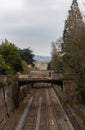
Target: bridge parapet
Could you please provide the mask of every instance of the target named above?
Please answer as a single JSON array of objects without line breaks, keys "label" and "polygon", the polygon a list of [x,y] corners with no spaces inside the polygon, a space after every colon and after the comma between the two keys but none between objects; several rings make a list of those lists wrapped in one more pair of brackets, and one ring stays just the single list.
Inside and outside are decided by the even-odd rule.
[{"label": "bridge parapet", "polygon": [[37,72],[35,73],[25,74],[21,74],[18,76],[18,80],[22,79],[23,80],[28,80],[32,79],[30,80],[35,79],[48,79],[59,80],[63,80],[61,81],[66,80],[73,80],[78,77],[74,74],[70,74],[58,73],[48,72],[50,71],[47,72],[46,70],[46,74],[44,71],[43,74],[40,70],[37,74]]},{"label": "bridge parapet", "polygon": [[49,78],[49,76],[47,75],[36,75],[28,74],[30,75],[25,74],[27,75],[20,75],[19,74],[18,79],[32,79],[45,78]]},{"label": "bridge parapet", "polygon": [[64,79],[64,75],[61,73],[53,73],[51,77],[53,79],[62,79],[63,80]]},{"label": "bridge parapet", "polygon": [[27,80],[34,79],[32,80],[37,79],[50,79],[59,80],[57,79],[63,80],[64,78],[62,74],[53,74],[55,75],[52,74],[51,76],[47,75],[20,75],[18,76],[18,80],[22,79],[23,80]]}]

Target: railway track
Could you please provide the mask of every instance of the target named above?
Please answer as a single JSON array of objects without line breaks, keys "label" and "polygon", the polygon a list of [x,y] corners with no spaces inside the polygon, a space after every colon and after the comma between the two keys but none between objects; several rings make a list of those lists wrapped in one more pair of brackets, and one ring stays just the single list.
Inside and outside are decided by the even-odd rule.
[{"label": "railway track", "polygon": [[32,92],[33,96],[32,94],[33,98],[33,100],[30,107],[27,117],[22,129],[19,130],[75,130],[71,128],[70,127],[65,114],[62,109],[61,105],[60,105],[55,93],[53,89],[54,88],[42,88],[40,89],[33,89],[33,94]]},{"label": "railway track", "polygon": [[[40,126],[40,130],[49,130],[48,120],[47,109],[47,103],[46,98],[45,89],[42,89],[41,93],[42,97],[42,101],[41,114]],[[44,93],[44,94],[43,95],[43,93]]]},{"label": "railway track", "polygon": [[47,114],[48,122],[49,130],[58,130],[57,122],[55,116],[55,114],[53,110],[53,105],[50,99],[50,95],[48,89],[46,89],[46,93],[47,101]]},{"label": "railway track", "polygon": [[24,130],[38,130],[39,124],[39,120],[40,116],[39,118],[40,114],[39,116],[40,112],[41,100],[40,96],[39,98],[38,95],[37,96],[35,92],[33,103],[32,101],[32,103],[29,113],[24,126],[23,129]]},{"label": "railway track", "polygon": [[69,121],[69,120],[65,112],[62,107],[62,106],[59,101],[58,97],[57,97],[53,88],[50,88],[49,92],[50,96],[50,100],[52,101],[53,110],[55,114],[56,120],[57,120],[58,130],[74,130],[74,129],[70,122]]}]

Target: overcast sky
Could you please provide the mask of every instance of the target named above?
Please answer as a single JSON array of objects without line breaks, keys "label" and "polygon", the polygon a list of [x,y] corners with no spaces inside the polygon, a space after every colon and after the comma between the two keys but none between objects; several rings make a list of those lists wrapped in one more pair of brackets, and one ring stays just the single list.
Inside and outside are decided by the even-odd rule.
[{"label": "overcast sky", "polygon": [[[6,38],[10,41],[14,43],[20,48],[26,48],[30,47],[33,50],[34,54],[43,55],[50,55],[51,49],[51,42],[54,41],[61,36],[62,36],[62,34],[64,26],[64,22],[67,17],[68,11],[72,2],[72,0],[0,0],[0,41],[1,43],[2,39]],[[81,11],[84,7],[85,8],[82,4],[82,0],[78,0],[80,7],[81,5]]]}]

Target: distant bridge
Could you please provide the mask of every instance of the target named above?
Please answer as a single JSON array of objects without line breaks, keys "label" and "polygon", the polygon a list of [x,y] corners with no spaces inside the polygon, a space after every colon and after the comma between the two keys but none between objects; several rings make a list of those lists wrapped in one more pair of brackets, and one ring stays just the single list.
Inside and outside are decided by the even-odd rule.
[{"label": "distant bridge", "polygon": [[15,89],[18,91],[16,91],[16,95],[20,96],[19,95],[21,86],[22,88],[23,86],[24,85],[31,84],[32,86],[36,83],[51,83],[53,86],[53,84],[57,84],[61,86],[62,87],[63,97],[64,102],[68,102],[69,99],[70,101],[74,98],[74,94],[73,92],[75,91],[76,87],[75,79],[76,75],[72,74],[74,75],[60,73],[56,73],[53,71],[33,71],[29,74],[25,74],[27,75],[22,74],[18,74],[16,77],[15,82],[15,87],[16,85]]},{"label": "distant bridge", "polygon": [[33,71],[29,74],[24,74],[26,75],[19,74],[17,79],[18,81],[18,86],[20,87],[24,85],[32,83],[32,84],[37,83],[42,83],[40,82],[45,83],[57,84],[60,85],[62,88],[63,86],[63,84],[65,80],[72,80],[74,77],[74,75],[65,74],[61,73],[56,73],[53,71]]},{"label": "distant bridge", "polygon": [[63,83],[62,82],[64,78],[63,74],[59,74],[55,73],[52,71],[33,71],[29,74],[25,75],[19,75],[18,78],[18,85],[21,86],[31,83],[34,83],[32,84],[37,83],[41,83],[39,82],[47,83],[56,84],[54,83],[61,85],[62,87]]}]

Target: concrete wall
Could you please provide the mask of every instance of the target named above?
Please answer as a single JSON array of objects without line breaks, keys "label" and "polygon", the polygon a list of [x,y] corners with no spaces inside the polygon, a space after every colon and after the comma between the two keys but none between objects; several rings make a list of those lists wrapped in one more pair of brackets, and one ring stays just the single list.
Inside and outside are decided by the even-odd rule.
[{"label": "concrete wall", "polygon": [[7,110],[9,114],[13,109],[14,107],[13,99],[12,88],[11,86],[10,86],[5,86],[5,99],[7,106]]},{"label": "concrete wall", "polygon": [[[6,78],[4,87],[3,84],[1,88],[0,86],[0,126],[4,120],[5,120],[7,116],[10,116],[10,114],[15,108],[14,98],[14,94],[16,94],[15,90],[17,90],[16,85],[15,83],[14,86],[9,85],[7,83],[7,78],[5,77]],[[20,103],[28,93],[30,88],[28,87],[30,86],[25,86],[22,88],[20,88],[20,96],[19,94],[20,98],[19,96],[20,100],[19,99]],[[0,80],[4,82],[4,77],[3,79]],[[16,97],[16,101],[17,103],[17,99]],[[15,89],[12,88],[14,87]]]},{"label": "concrete wall", "polygon": [[5,87],[1,87],[0,90],[0,123],[4,120],[7,115],[9,115],[9,114],[13,109],[14,106],[13,105],[12,90],[12,88],[8,86],[3,86]]},{"label": "concrete wall", "polygon": [[0,88],[0,124],[2,122],[5,117],[6,112],[5,105],[3,92],[3,88]]}]

